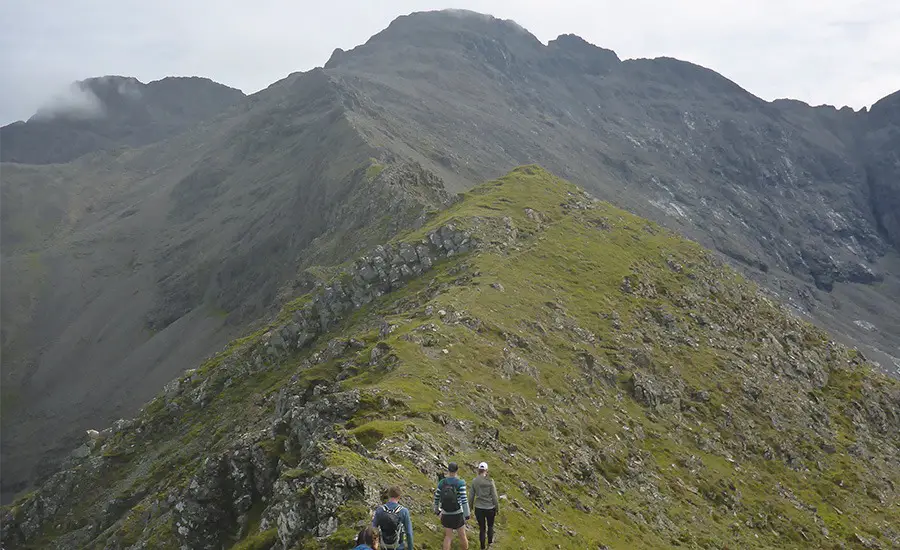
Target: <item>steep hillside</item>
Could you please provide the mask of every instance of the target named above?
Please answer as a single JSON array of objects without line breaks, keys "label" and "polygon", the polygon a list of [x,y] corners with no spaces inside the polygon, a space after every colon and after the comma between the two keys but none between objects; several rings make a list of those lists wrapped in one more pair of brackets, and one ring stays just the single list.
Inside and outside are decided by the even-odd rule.
[{"label": "steep hillside", "polygon": [[181,78],[171,77],[145,84],[132,77],[104,76],[74,83],[68,93],[54,99],[26,122],[17,122],[0,128],[0,161],[29,164],[65,163],[88,153],[128,146],[140,146],[167,138],[219,113],[245,97],[242,92],[204,78]]},{"label": "steep hillside", "polygon": [[706,251],[653,224],[601,202],[533,165],[468,191],[461,202],[343,268],[329,283],[289,304],[272,324],[242,339],[172,383],[135,418],[94,434],[46,484],[5,511],[3,533],[5,548],[345,548],[389,483],[405,487],[420,548],[438,548],[439,533],[429,509],[432,483],[446,460],[463,463],[467,477],[478,460],[488,460],[502,496],[497,548],[887,548],[899,545],[900,386],[817,328],[796,318]]},{"label": "steep hillside", "polygon": [[140,149],[87,156],[66,165],[36,166],[4,164],[2,184],[2,287],[3,487],[5,496],[22,489],[49,466],[89,426],[132,414],[172,378],[243,331],[273,304],[315,282],[316,274],[301,273],[308,265],[334,265],[414,224],[427,211],[450,201],[440,182],[417,165],[399,160],[385,167],[390,157],[367,144],[348,123],[339,91],[321,71],[290,77],[234,108],[230,116],[197,126],[178,137]]}]

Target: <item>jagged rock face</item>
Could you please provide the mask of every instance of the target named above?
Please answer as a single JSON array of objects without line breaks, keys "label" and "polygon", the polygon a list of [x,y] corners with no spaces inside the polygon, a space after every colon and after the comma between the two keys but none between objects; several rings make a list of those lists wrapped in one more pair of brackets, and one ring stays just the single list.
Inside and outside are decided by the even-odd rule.
[{"label": "jagged rock face", "polygon": [[47,164],[68,162],[85,154],[114,148],[141,146],[170,137],[189,128],[198,122],[218,114],[244,98],[242,91],[202,78],[167,78],[145,84],[133,78],[107,76],[74,83],[69,93],[72,97],[63,99],[42,109],[26,122],[18,122],[0,128],[0,140],[3,144],[0,161],[28,164]]},{"label": "jagged rock face", "polygon": [[875,214],[879,230],[895,244],[900,243],[900,167],[900,112],[900,91],[874,104],[867,118],[867,138],[864,144],[864,150],[868,160],[866,175],[871,194],[872,208]]},{"label": "jagged rock face", "polygon": [[326,471],[305,476],[283,475],[285,468],[278,469],[279,462],[260,443],[267,440],[269,433],[285,434],[283,450],[301,457],[292,471],[318,472],[323,469],[321,447],[335,436],[334,425],[350,418],[359,408],[360,392],[333,394],[310,400],[292,393],[286,388],[279,393],[274,422],[271,429],[256,435],[248,434],[220,455],[205,461],[201,470],[192,477],[185,493],[175,498],[173,521],[182,549],[213,549],[222,547],[230,536],[248,534],[252,506],[265,503],[266,509],[258,527],[264,531],[275,525],[283,548],[290,548],[300,536],[310,534],[324,538],[334,533],[338,508],[346,501],[366,497],[366,486],[355,478]]},{"label": "jagged rock face", "polygon": [[[746,548],[896,546],[900,448],[900,384],[873,370],[862,357],[777,305],[707,252],[639,218],[597,201],[536,167],[526,167],[476,190],[415,233],[374,248],[311,293],[288,305],[276,321],[172,382],[137,418],[87,435],[87,441],[43,487],[3,512],[4,547],[115,548],[346,548],[388,486],[402,484],[420,545],[438,545],[442,534],[430,511],[435,477],[449,459],[459,462],[467,479],[470,467],[487,459],[501,494],[502,521],[496,547],[582,548],[660,548],[699,543],[714,547],[737,544]],[[390,271],[405,265],[413,275],[393,281]]]},{"label": "jagged rock face", "polygon": [[426,237],[416,243],[402,242],[397,245],[379,245],[370,254],[357,259],[352,268],[342,271],[338,279],[318,292],[314,293],[310,304],[299,309],[292,316],[292,322],[267,333],[268,346],[266,352],[274,355],[282,351],[292,351],[303,348],[321,333],[327,332],[343,319],[345,315],[402,286],[408,281],[428,271],[437,261],[474,250],[478,243],[467,231],[457,229],[452,223],[428,233]]}]

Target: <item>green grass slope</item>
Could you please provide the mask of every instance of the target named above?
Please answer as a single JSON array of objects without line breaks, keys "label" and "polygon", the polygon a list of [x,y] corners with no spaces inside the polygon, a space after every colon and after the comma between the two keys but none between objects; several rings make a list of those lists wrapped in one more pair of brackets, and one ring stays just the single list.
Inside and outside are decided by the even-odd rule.
[{"label": "green grass slope", "polygon": [[859,354],[832,342],[824,332],[795,318],[700,247],[633,215],[588,198],[582,191],[533,165],[475,188],[417,232],[396,239],[414,244],[447,224],[467,230],[479,244],[473,252],[453,255],[374,302],[343,314],[334,328],[298,351],[281,349],[277,336],[295,312],[319,303],[312,296],[298,297],[270,327],[241,340],[175,382],[136,418],[80,452],[47,484],[5,511],[4,536],[6,548],[164,548],[345,548],[388,484],[403,486],[420,548],[439,548],[441,533],[430,511],[432,485],[444,462],[456,460],[468,480],[477,461],[487,460],[501,495],[497,548],[888,548],[900,545],[900,384],[873,371]]}]

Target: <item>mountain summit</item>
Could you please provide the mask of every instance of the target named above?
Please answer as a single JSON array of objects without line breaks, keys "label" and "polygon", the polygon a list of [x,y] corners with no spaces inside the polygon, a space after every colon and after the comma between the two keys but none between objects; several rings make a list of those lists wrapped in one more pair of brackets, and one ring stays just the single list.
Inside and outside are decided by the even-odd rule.
[{"label": "mountain summit", "polygon": [[351,51],[337,51],[323,68],[293,74],[248,97],[205,80],[168,79],[144,85],[127,78],[106,78],[84,84],[106,107],[102,119],[42,116],[2,130],[4,156],[16,128],[34,128],[39,138],[24,142],[17,162],[3,162],[0,189],[2,256],[0,340],[2,344],[3,493],[6,498],[50,476],[85,431],[131,416],[176,376],[272,318],[289,301],[328,283],[340,266],[406,230],[419,227],[456,200],[454,195],[524,164],[538,163],[599,197],[676,231],[721,254],[774,299],[830,331],[836,341],[852,344],[890,373],[900,367],[900,273],[896,94],[861,113],[788,101],[765,102],[710,69],[670,58],[626,60],[570,34],[544,44],[514,23],[466,11],[411,13]]},{"label": "mountain summit", "polygon": [[53,98],[26,122],[18,122],[0,128],[0,158],[4,162],[31,164],[64,163],[88,153],[111,148],[145,145],[171,136],[221,111],[244,97],[244,93],[204,78],[171,77],[145,84],[132,77],[105,76],[77,82]]}]

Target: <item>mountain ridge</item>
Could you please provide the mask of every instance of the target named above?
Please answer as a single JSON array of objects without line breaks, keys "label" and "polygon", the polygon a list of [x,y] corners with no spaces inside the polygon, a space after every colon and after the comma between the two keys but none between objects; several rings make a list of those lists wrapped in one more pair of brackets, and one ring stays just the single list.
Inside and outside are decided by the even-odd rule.
[{"label": "mountain ridge", "polygon": [[[864,351],[890,372],[900,368],[897,256],[875,222],[883,218],[885,228],[899,227],[889,206],[895,198],[893,118],[763,102],[731,81],[697,65],[669,60],[619,60],[614,53],[568,37],[544,45],[517,27],[487,18],[441,14],[418,14],[402,20],[352,51],[336,53],[323,68],[292,74],[177,135],[134,149],[101,150],[61,166],[3,165],[3,271],[16,277],[3,277],[4,429],[4,492],[13,492],[36,477],[31,469],[40,457],[59,456],[87,428],[130,414],[175,375],[250,328],[297,293],[318,284],[333,267],[452,201],[451,195],[527,162],[540,162],[599,196],[657,221],[719,251],[781,299]],[[47,398],[45,383],[67,390],[66,399]],[[30,197],[16,196],[20,189],[47,189]],[[888,113],[894,96],[887,97],[876,111]],[[50,227],[32,224],[46,218],[61,220]],[[53,200],[29,203],[34,196]]]},{"label": "mountain ridge", "polygon": [[467,467],[487,458],[504,499],[496,548],[543,547],[718,547],[736,542],[749,548],[868,548],[900,543],[896,514],[900,413],[900,384],[767,297],[709,252],[655,225],[601,202],[534,165],[469,190],[461,201],[353,261],[316,290],[289,303],[278,318],[172,382],[134,418],[92,435],[45,485],[5,510],[3,539],[11,547],[346,548],[388,484],[403,484],[421,547],[439,545],[440,534],[430,513],[434,476],[449,458]]}]

